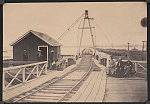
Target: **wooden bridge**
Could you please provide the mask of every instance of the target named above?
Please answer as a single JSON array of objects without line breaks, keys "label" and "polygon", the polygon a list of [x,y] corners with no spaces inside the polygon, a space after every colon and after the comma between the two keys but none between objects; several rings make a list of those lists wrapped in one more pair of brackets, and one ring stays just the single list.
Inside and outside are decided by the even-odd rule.
[{"label": "wooden bridge", "polygon": [[[78,59],[75,64],[68,67],[61,71],[57,70],[49,70],[47,67],[47,61],[30,64],[17,66],[13,67],[3,68],[3,100],[6,102],[106,102],[119,101],[121,102],[128,101],[130,95],[130,101],[133,102],[139,101],[144,102],[147,98],[147,78],[146,74],[148,69],[143,65],[147,62],[139,61],[133,61],[136,72],[135,76],[128,78],[116,78],[107,76],[107,69],[109,66],[110,55],[100,52],[96,52],[95,56],[91,55],[83,55],[83,57]],[[104,65],[100,64],[100,58],[106,58],[106,64]],[[96,58],[97,54],[100,57]]]}]

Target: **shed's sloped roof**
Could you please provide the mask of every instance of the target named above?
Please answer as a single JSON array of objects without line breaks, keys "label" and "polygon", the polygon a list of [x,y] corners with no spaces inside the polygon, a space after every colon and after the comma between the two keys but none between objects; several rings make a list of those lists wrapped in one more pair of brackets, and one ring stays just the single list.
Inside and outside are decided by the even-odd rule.
[{"label": "shed's sloped roof", "polygon": [[29,30],[29,31],[20,37],[12,43],[9,45],[13,46],[19,42],[27,36],[30,34],[28,33],[31,33],[42,40],[48,44],[52,46],[62,46],[62,44],[61,44],[49,36],[47,34],[35,31],[31,30]]}]

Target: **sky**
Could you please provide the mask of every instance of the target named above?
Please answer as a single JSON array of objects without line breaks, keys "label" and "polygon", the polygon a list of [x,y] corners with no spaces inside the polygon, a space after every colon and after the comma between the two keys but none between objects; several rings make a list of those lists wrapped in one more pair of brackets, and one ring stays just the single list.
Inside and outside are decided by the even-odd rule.
[{"label": "sky", "polygon": [[[16,39],[30,30],[34,30],[40,32],[45,33],[57,40],[58,37],[79,17],[83,14],[85,10],[89,10],[89,16],[94,19],[98,26],[94,24],[95,27],[96,43],[97,46],[112,46],[112,43],[114,47],[119,45],[123,46],[127,46],[128,41],[132,45],[142,45],[142,41],[147,39],[147,29],[141,26],[140,22],[142,18],[147,16],[147,4],[143,2],[83,2],[66,2],[58,3],[52,2],[54,3],[18,3],[4,4],[4,21],[3,25],[4,29],[3,34],[3,44],[4,50],[12,50],[12,48],[9,44],[16,40]],[[79,40],[81,35],[81,30],[78,31],[79,21],[72,30],[66,34],[64,38],[59,42],[63,45],[62,48],[62,53],[66,53],[71,54],[76,52],[77,48],[77,44],[79,44]],[[90,32],[89,30],[85,30],[83,36],[82,46],[92,46],[92,42]],[[97,27],[100,26],[101,30],[102,31]]]}]

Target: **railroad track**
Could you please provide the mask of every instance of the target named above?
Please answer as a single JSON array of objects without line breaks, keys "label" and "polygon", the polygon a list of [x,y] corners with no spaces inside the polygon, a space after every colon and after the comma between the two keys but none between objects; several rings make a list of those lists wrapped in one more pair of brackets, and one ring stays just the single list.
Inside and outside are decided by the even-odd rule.
[{"label": "railroad track", "polygon": [[8,100],[7,102],[63,102],[69,100],[78,90],[83,83],[88,77],[90,74],[91,73],[93,64],[92,59],[90,55],[87,55],[83,57],[80,63],[77,67],[73,68],[72,70],[60,77],[57,77],[29,91],[15,97]]}]

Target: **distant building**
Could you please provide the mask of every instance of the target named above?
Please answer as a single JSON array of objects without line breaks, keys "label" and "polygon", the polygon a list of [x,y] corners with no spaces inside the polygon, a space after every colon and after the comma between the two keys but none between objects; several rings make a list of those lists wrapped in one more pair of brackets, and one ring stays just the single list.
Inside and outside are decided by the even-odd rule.
[{"label": "distant building", "polygon": [[29,31],[20,37],[12,43],[9,45],[13,46],[13,60],[16,61],[48,61],[48,66],[51,67],[52,62],[57,61],[60,57],[60,46],[62,46],[62,45],[52,38],[46,34],[38,32],[31,30],[29,30]]}]

